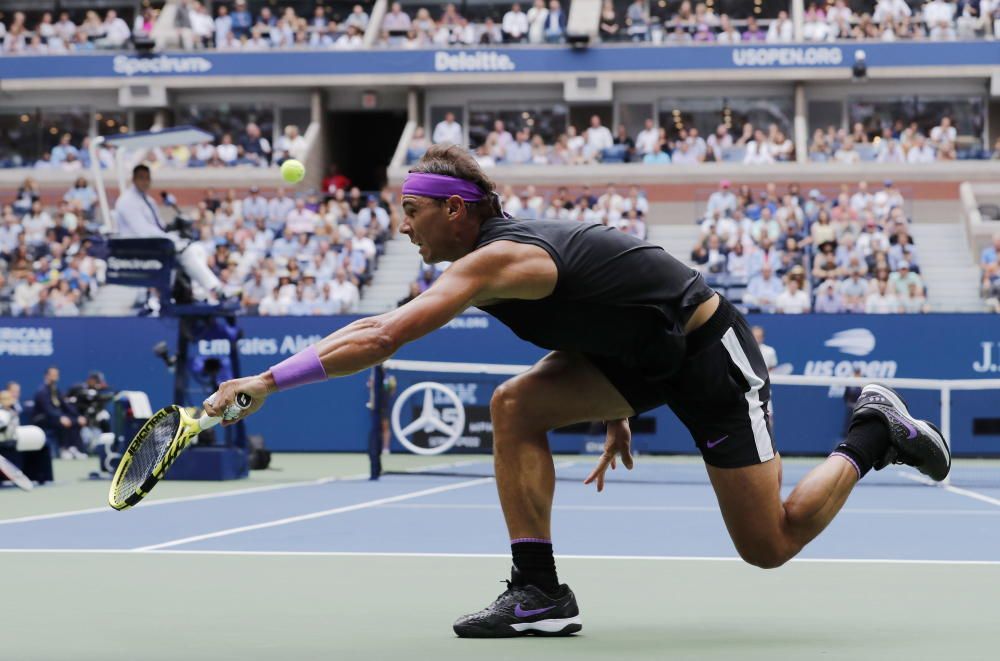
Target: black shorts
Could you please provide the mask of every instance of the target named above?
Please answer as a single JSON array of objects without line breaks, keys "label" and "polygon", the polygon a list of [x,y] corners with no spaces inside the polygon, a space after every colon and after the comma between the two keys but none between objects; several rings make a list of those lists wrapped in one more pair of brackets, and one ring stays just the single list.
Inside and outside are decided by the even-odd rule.
[{"label": "black shorts", "polygon": [[720,296],[720,307],[707,322],[687,337],[687,353],[679,370],[668,379],[655,381],[614,359],[591,355],[587,356],[602,372],[630,404],[637,414],[667,404],[687,427],[707,464],[723,468],[743,467],[768,461],[775,456],[770,417],[770,382],[763,358],[746,320],[728,301]]}]

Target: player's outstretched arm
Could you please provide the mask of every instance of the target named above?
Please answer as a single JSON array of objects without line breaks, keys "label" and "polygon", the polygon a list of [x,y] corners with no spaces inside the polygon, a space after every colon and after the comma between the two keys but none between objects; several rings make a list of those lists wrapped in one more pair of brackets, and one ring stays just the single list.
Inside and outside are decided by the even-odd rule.
[{"label": "player's outstretched arm", "polygon": [[497,242],[473,252],[458,260],[425,292],[400,308],[384,314],[358,320],[336,331],[316,344],[260,374],[222,383],[211,402],[205,401],[205,411],[210,415],[220,415],[235,399],[236,392],[244,392],[253,398],[253,404],[237,418],[223,423],[230,424],[258,410],[266,397],[281,390],[358,372],[385,361],[401,347],[442,326],[469,307],[503,299],[537,299],[549,295],[555,287],[558,276],[557,267],[545,250],[534,246],[509,242]]}]

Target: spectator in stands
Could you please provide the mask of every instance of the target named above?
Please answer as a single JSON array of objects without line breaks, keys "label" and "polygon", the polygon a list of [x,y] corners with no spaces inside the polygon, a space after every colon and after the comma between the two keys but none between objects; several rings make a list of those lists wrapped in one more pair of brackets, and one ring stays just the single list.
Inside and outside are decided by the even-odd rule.
[{"label": "spectator in stands", "polygon": [[250,38],[250,31],[253,26],[253,17],[247,9],[247,5],[246,0],[236,0],[236,5],[230,16],[228,11],[223,12],[221,6],[219,9],[219,16],[228,18],[228,21],[224,20],[220,26],[219,20],[215,22],[216,36],[218,40],[220,28],[225,30],[224,36],[231,34],[237,41]]},{"label": "spectator in stands", "polygon": [[988,293],[996,283],[1000,282],[1000,232],[993,234],[992,240],[992,244],[986,247],[982,250],[979,263],[982,275],[982,289],[984,293]]},{"label": "spectator in stands", "polygon": [[731,192],[731,182],[728,180],[722,180],[719,185],[719,189],[710,195],[707,204],[706,215],[710,215],[717,211],[723,214],[730,214],[736,209],[738,204],[736,196]]},{"label": "spectator in stands", "polygon": [[865,312],[869,314],[887,314],[900,312],[901,308],[898,297],[885,281],[878,281],[876,287],[877,290],[867,296],[865,306]]},{"label": "spectator in stands", "polygon": [[771,22],[766,35],[766,41],[769,43],[786,43],[792,41],[794,28],[787,11],[781,10],[778,15],[778,17]]},{"label": "spectator in stands", "polygon": [[58,449],[61,459],[85,459],[80,431],[86,424],[86,419],[70,404],[64,398],[58,387],[60,372],[57,367],[53,366],[46,370],[43,383],[34,396],[34,405],[32,422],[44,430],[51,444],[49,448],[54,452]]},{"label": "spectator in stands", "polygon": [[654,120],[648,117],[645,121],[643,130],[639,132],[635,140],[635,150],[639,157],[644,157],[648,154],[654,154],[659,149],[659,132],[655,127]]},{"label": "spectator in stands", "polygon": [[462,127],[456,120],[453,112],[447,112],[443,121],[439,122],[436,126],[433,133],[432,139],[435,144],[446,143],[458,144],[459,145],[464,144],[464,135]]},{"label": "spectator in stands", "polygon": [[502,30],[504,43],[521,43],[527,40],[529,27],[528,16],[522,9],[520,3],[514,3],[508,11],[504,15],[502,21]]},{"label": "spectator in stands", "polygon": [[410,16],[402,10],[400,2],[394,2],[391,7],[391,11],[386,14],[383,19],[381,28],[385,39],[392,45],[397,45],[402,42],[403,37],[412,29],[412,22]]},{"label": "spectator in stands", "polygon": [[943,0],[930,0],[923,6],[923,20],[928,29],[930,40],[956,40],[955,22],[956,4]]},{"label": "spectator in stands", "polygon": [[233,142],[231,134],[227,133],[223,135],[221,144],[216,147],[216,153],[220,162],[226,166],[235,166],[239,158],[239,149]]},{"label": "spectator in stands", "polygon": [[915,283],[911,282],[905,296],[901,297],[900,303],[902,307],[902,312],[909,313],[926,313],[930,311],[930,307],[927,301],[922,288]]},{"label": "spectator in stands", "polygon": [[939,149],[954,144],[957,139],[957,133],[956,129],[952,124],[951,118],[947,116],[943,116],[940,121],[940,124],[932,129],[930,133],[930,143],[932,147]]},{"label": "spectator in stands", "polygon": [[862,271],[858,268],[852,268],[849,277],[840,283],[839,290],[843,306],[843,311],[848,312],[861,313],[865,312],[866,300],[869,290],[868,283],[862,279]]},{"label": "spectator in stands", "polygon": [[279,165],[285,160],[290,158],[303,161],[306,156],[307,144],[304,137],[300,135],[298,126],[294,125],[287,125],[282,136],[278,139],[275,151],[275,163]]},{"label": "spectator in stands", "polygon": [[760,28],[755,17],[751,15],[747,19],[747,26],[742,35],[742,41],[749,42],[763,42],[767,41],[767,32]]},{"label": "spectator in stands", "polygon": [[625,24],[627,27],[626,33],[630,41],[635,42],[640,42],[648,40],[650,18],[646,3],[642,0],[634,0],[628,7],[626,11],[626,19]]},{"label": "spectator in stands", "polygon": [[602,42],[609,42],[618,41],[622,39],[625,33],[622,25],[617,16],[613,2],[610,0],[604,0],[601,12],[599,26],[599,36]]},{"label": "spectator in stands", "polygon": [[397,303],[397,307],[400,307],[408,303],[417,297],[421,293],[420,288],[417,282],[415,281],[409,283],[409,288],[407,296],[401,299]]},{"label": "spectator in stands", "polygon": [[249,164],[264,167],[270,164],[272,152],[269,140],[262,136],[261,130],[257,124],[253,122],[249,122],[246,126],[245,133],[240,140],[240,147],[242,151],[242,159]]},{"label": "spectator in stands", "polygon": [[846,136],[839,149],[835,150],[834,157],[835,161],[842,164],[854,165],[860,162],[860,156],[854,147],[854,139],[850,136]]},{"label": "spectator in stands", "polygon": [[100,47],[107,48],[121,48],[131,37],[131,32],[126,22],[118,17],[117,13],[114,9],[109,9],[106,14],[103,26],[104,28],[104,37],[97,42]]},{"label": "spectator in stands", "polygon": [[614,144],[614,138],[610,130],[606,127],[602,125],[601,118],[596,114],[591,116],[590,121],[590,125],[586,130],[584,136],[585,141],[584,156],[589,160],[596,160],[605,149],[611,148]]},{"label": "spectator in stands", "polygon": [[922,135],[918,134],[913,138],[913,143],[907,152],[907,162],[911,164],[928,163],[933,163],[936,159],[936,155],[933,147],[927,143],[926,138]]},{"label": "spectator in stands", "polygon": [[289,212],[286,221],[286,230],[290,230],[294,234],[311,234],[315,232],[320,217],[311,209],[306,206],[306,199],[300,198],[295,201],[295,206],[293,210]]},{"label": "spectator in stands", "polygon": [[841,294],[837,290],[836,285],[834,280],[826,280],[820,285],[814,307],[814,312],[832,314],[840,313],[844,311],[844,307]]},{"label": "spectator in stands", "polygon": [[769,164],[774,163],[774,155],[772,147],[762,130],[756,129],[753,134],[753,139],[746,143],[746,150],[743,163],[748,165],[765,164]]},{"label": "spectator in stands", "polygon": [[545,18],[544,27],[544,35],[546,43],[561,43],[565,34],[566,24],[566,16],[561,7],[559,0],[549,0],[548,12]]},{"label": "spectator in stands", "polygon": [[810,302],[808,294],[801,289],[801,282],[799,278],[793,277],[789,277],[787,281],[785,289],[777,297],[775,303],[775,308],[777,312],[785,314],[802,314],[810,311]]},{"label": "spectator in stands", "polygon": [[78,210],[85,219],[92,220],[94,216],[94,206],[97,201],[97,194],[84,177],[78,177],[75,182],[73,187],[66,192],[63,199],[70,204],[72,208]]},{"label": "spectator in stands", "polygon": [[219,5],[217,15],[214,21],[214,44],[216,48],[221,48],[234,36],[233,27],[233,19],[230,15],[227,5]]},{"label": "spectator in stands", "polygon": [[910,264],[904,260],[898,263],[898,270],[891,272],[888,279],[888,284],[893,293],[899,298],[906,296],[911,284],[917,286],[922,292],[924,287],[923,282],[920,275],[910,270]]},{"label": "spectator in stands", "polygon": [[545,4],[545,0],[535,0],[532,8],[528,10],[527,17],[529,25],[528,36],[528,41],[533,44],[537,44],[544,43],[545,39],[546,24],[549,11]]}]

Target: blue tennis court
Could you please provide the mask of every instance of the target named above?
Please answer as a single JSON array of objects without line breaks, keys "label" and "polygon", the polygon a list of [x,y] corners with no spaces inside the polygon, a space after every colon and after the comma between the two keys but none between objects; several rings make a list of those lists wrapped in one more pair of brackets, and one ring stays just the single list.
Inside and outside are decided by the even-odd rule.
[{"label": "blue tennis court", "polygon": [[[700,462],[640,456],[630,481],[611,482],[600,495],[580,482],[592,464],[589,457],[558,458],[554,532],[562,579],[573,585],[580,598],[585,627],[579,639],[558,641],[458,641],[450,630],[452,619],[492,598],[508,568],[507,538],[492,478],[482,476],[489,465],[477,459],[452,462],[447,476],[435,474],[440,468],[414,457],[391,456],[391,464],[402,471],[373,482],[349,473],[342,457],[326,457],[310,468],[300,457],[278,456],[275,465],[298,463],[272,481],[207,492],[191,484],[168,483],[147,502],[123,514],[75,497],[107,489],[104,482],[73,481],[46,488],[50,511],[0,519],[0,549],[17,572],[10,580],[32,602],[81,604],[149,635],[162,635],[161,627],[186,627],[182,613],[194,609],[200,623],[218,616],[240,622],[236,631],[198,641],[219,658],[277,658],[259,651],[252,634],[277,601],[287,600],[290,631],[283,655],[305,659],[323,649],[353,658],[390,658],[425,640],[432,651],[415,658],[502,658],[526,652],[608,659],[608,645],[628,631],[650,642],[650,650],[629,651],[629,658],[660,658],[671,650],[699,650],[699,656],[768,656],[788,646],[803,653],[864,658],[867,647],[835,639],[838,617],[857,626],[887,627],[878,658],[927,658],[951,650],[946,658],[989,658],[987,644],[1000,642],[990,613],[1000,580],[1000,478],[1000,464],[962,461],[954,467],[955,483],[969,482],[977,488],[925,486],[915,473],[890,469],[858,487],[833,525],[785,568],[765,572],[746,565],[736,557]],[[80,659],[111,651],[111,642],[77,618],[57,616],[78,638],[47,639],[44,626],[18,611],[13,617],[16,651],[40,644],[38,655],[7,658],[60,658],[79,643]],[[703,630],[711,610],[739,618],[731,637],[741,648],[713,647],[689,631],[677,641],[678,623],[693,619]],[[790,487],[814,464],[810,460],[787,460],[784,481]],[[353,603],[346,620],[343,606],[328,608],[326,621],[315,609],[333,597]],[[980,608],[956,609],[945,602],[959,591]],[[406,633],[395,637],[379,631],[360,612]],[[179,643],[168,638],[163,658],[175,658]],[[713,604],[697,618],[698,604],[707,599]],[[757,621],[754,635],[736,636]]]}]

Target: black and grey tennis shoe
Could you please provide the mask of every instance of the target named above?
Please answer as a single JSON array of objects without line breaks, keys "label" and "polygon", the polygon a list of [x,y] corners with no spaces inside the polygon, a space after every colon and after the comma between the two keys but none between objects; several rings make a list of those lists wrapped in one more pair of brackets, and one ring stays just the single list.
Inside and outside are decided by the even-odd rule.
[{"label": "black and grey tennis shoe", "polygon": [[497,638],[529,635],[552,636],[567,636],[580,631],[582,627],[581,619],[575,597],[568,585],[563,584],[555,595],[549,595],[533,585],[524,584],[516,568],[512,568],[511,580],[506,581],[508,587],[492,604],[480,611],[459,618],[452,627],[459,637],[472,638]]},{"label": "black and grey tennis shoe", "polygon": [[861,418],[876,417],[888,425],[890,444],[885,456],[874,464],[876,471],[890,464],[904,464],[912,466],[935,481],[941,481],[947,477],[951,464],[951,453],[949,445],[938,428],[931,422],[914,418],[909,413],[903,400],[893,389],[877,384],[870,384],[864,387],[854,409],[853,416]]}]

